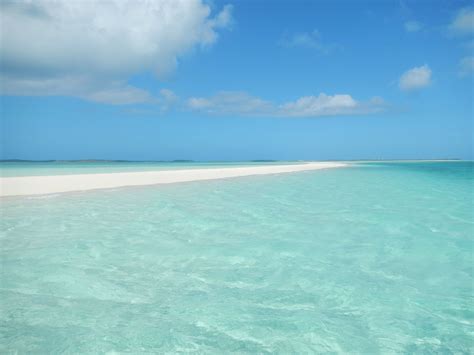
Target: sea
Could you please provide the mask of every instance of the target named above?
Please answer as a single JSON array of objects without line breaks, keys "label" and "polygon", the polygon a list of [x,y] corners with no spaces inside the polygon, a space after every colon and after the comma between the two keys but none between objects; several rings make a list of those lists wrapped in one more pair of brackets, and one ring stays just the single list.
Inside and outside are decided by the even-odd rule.
[{"label": "sea", "polygon": [[[447,162],[354,162],[343,168],[172,184],[0,199],[0,354],[107,353],[263,353],[299,354],[318,353],[389,354],[393,353],[468,354],[474,351],[474,163],[465,161]],[[3,176],[16,176],[123,171],[146,171],[160,169],[246,165],[274,163],[141,163],[139,170],[134,163],[16,163],[0,163]]]}]

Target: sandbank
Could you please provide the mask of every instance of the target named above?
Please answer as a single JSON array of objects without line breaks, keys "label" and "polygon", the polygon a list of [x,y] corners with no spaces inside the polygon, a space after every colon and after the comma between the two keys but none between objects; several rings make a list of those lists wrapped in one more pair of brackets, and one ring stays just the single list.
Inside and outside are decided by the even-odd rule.
[{"label": "sandbank", "polygon": [[198,169],[134,172],[66,175],[44,176],[0,177],[0,197],[50,194],[101,189],[161,184],[230,178],[257,175],[289,173],[313,170],[343,167],[348,164],[336,162],[312,162],[299,164],[240,167],[233,167]]}]

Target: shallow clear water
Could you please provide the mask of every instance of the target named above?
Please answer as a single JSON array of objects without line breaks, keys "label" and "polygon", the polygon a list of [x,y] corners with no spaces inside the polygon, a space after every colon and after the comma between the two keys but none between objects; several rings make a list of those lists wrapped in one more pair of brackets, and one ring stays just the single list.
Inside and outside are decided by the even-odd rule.
[{"label": "shallow clear water", "polygon": [[166,170],[193,169],[225,167],[233,167],[261,165],[270,165],[297,164],[297,162],[280,161],[258,162],[192,162],[185,161],[181,162],[167,162],[111,161],[59,161],[35,162],[21,161],[17,162],[7,161],[0,161],[0,176],[6,177],[33,176],[63,175],[78,174],[110,173],[123,172],[153,171]]},{"label": "shallow clear water", "polygon": [[474,352],[473,267],[474,205],[474,164],[450,163],[367,164],[348,168],[245,178],[3,200],[1,226],[1,352],[40,353],[166,352],[193,351],[210,353],[249,352],[307,353],[311,352],[394,353],[470,353]]}]

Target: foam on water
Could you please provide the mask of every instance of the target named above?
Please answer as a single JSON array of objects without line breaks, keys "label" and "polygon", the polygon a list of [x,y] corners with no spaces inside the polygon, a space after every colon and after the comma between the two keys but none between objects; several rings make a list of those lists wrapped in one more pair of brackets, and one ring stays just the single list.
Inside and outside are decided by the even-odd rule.
[{"label": "foam on water", "polygon": [[2,201],[1,238],[1,351],[27,353],[75,353],[166,352],[189,351],[224,353],[231,351],[296,353],[327,352],[388,353],[393,352],[468,353],[473,351],[474,331],[473,292],[474,176],[472,163],[387,163],[282,175],[253,177],[60,195],[50,199],[6,199]]}]

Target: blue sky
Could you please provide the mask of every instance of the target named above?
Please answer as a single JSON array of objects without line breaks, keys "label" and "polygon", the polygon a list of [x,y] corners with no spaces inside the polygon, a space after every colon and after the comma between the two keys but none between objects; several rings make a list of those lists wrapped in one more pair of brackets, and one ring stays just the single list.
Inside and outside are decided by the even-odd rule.
[{"label": "blue sky", "polygon": [[287,160],[338,159],[473,158],[474,9],[468,1],[242,1],[141,1],[61,2],[53,7],[51,2],[39,0],[33,3],[4,1],[0,4],[1,16],[1,157],[5,159],[88,159],[171,160],[175,159],[220,160],[277,159]]}]

